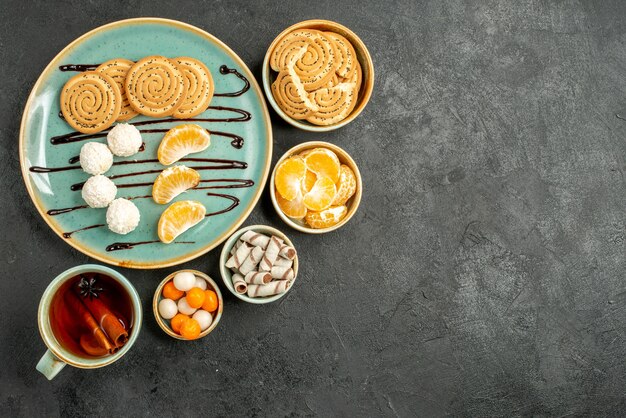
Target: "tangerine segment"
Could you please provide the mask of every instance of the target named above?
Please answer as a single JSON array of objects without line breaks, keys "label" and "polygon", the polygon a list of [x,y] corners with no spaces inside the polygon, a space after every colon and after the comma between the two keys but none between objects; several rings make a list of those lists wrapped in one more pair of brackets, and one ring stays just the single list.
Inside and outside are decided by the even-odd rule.
[{"label": "tangerine segment", "polygon": [[332,203],[333,206],[338,206],[343,205],[353,196],[356,191],[357,186],[356,177],[353,171],[346,165],[342,164],[340,170],[341,168],[340,178],[338,183],[338,187],[337,194],[334,199]]},{"label": "tangerine segment", "polygon": [[200,202],[192,201],[180,201],[172,204],[163,212],[159,220],[157,230],[159,239],[164,243],[171,243],[178,236],[204,219],[206,213],[206,209]]},{"label": "tangerine segment", "polygon": [[167,168],[161,172],[153,184],[152,195],[154,201],[159,204],[164,204],[168,203],[180,194],[189,189],[196,187],[200,181],[200,174],[192,168],[182,165]]},{"label": "tangerine segment", "polygon": [[276,200],[279,207],[285,215],[291,218],[298,219],[303,219],[307,212],[307,208],[303,202],[303,196],[299,192],[297,197],[291,201],[284,199],[280,194],[276,194]]},{"label": "tangerine segment", "polygon": [[191,319],[186,315],[181,313],[177,313],[171,320],[170,325],[173,331],[180,334],[180,330],[183,323],[188,320]]},{"label": "tangerine segment", "polygon": [[307,168],[316,174],[320,177],[324,176],[330,178],[335,183],[337,183],[340,177],[340,163],[338,158],[335,153],[328,149],[324,148],[316,148],[310,152],[304,157]]},{"label": "tangerine segment", "polygon": [[188,340],[193,340],[198,338],[201,332],[201,328],[197,320],[192,318],[183,322],[180,328],[180,333],[182,337]]},{"label": "tangerine segment", "polygon": [[305,193],[309,192],[314,185],[317,179],[317,175],[313,172],[309,170],[306,170],[306,173],[304,178],[302,181],[301,189],[303,193]]},{"label": "tangerine segment", "polygon": [[319,212],[309,211],[306,216],[305,220],[310,227],[316,229],[321,229],[330,227],[340,222],[346,215],[348,211],[347,207],[345,206],[334,206],[327,209]]},{"label": "tangerine segment", "polygon": [[283,198],[290,201],[296,198],[300,190],[302,181],[306,174],[306,166],[304,160],[297,156],[286,159],[276,167],[275,183],[276,189]]},{"label": "tangerine segment", "polygon": [[208,148],[210,144],[210,135],[207,130],[195,124],[182,124],[171,129],[166,133],[159,146],[157,155],[160,163],[164,165],[170,165],[189,154],[200,152]]},{"label": "tangerine segment", "polygon": [[335,184],[329,177],[320,177],[309,192],[304,195],[303,199],[303,203],[306,208],[315,211],[321,211],[330,207],[335,197],[337,192]]}]

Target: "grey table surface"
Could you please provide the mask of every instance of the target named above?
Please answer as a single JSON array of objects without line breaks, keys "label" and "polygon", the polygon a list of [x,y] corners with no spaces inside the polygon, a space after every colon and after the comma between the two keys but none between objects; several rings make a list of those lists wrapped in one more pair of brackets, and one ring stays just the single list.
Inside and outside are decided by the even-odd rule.
[{"label": "grey table surface", "polygon": [[[582,416],[617,416],[626,414],[626,215],[626,122],[615,116],[626,111],[626,1],[301,1],[297,2],[185,1],[34,2],[3,0],[0,15],[0,159],[1,216],[0,259],[4,271],[0,286],[0,416],[314,416]],[[67,368],[50,383],[33,368],[45,350],[36,325],[37,301],[50,280],[68,267],[92,261],[61,241],[40,218],[26,192],[19,170],[18,133],[22,110],[30,90],[44,67],[66,44],[88,30],[111,21],[136,16],[157,16],[182,20],[211,32],[233,48],[258,76],[266,47],[285,26],[309,18],[328,18],[347,25],[363,38],[373,56],[377,73],[374,95],[364,113],[348,127],[324,135],[296,131],[273,114],[275,160],[292,145],[309,140],[330,140],[347,150],[359,163],[365,186],[360,211],[342,230],[320,237],[289,231],[273,210],[267,190],[246,224],[265,223],[287,231],[300,249],[302,271],[295,287],[281,302],[265,306],[247,305],[227,295],[222,323],[208,338],[190,344],[173,341],[159,329],[148,307],[157,282],[175,268],[153,271],[121,270],[136,286],[145,305],[145,323],[138,341],[129,354],[113,366],[91,371]],[[183,265],[218,277],[218,250]]]}]

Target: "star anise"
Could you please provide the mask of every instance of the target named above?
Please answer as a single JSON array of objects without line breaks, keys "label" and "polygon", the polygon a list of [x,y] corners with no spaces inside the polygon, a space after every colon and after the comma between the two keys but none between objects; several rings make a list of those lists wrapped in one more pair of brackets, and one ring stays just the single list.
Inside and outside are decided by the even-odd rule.
[{"label": "star anise", "polygon": [[96,286],[96,280],[94,277],[90,278],[86,278],[85,276],[81,275],[81,279],[78,285],[82,297],[88,297],[91,299],[100,297],[98,295],[104,290],[100,287]]}]

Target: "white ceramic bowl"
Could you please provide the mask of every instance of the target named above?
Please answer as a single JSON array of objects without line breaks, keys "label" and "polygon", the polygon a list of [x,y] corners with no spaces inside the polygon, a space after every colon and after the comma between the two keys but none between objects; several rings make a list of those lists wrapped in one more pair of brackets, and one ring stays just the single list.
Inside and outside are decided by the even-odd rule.
[{"label": "white ceramic bowl", "polygon": [[[356,164],[349,154],[341,148],[331,143],[320,141],[312,141],[303,143],[292,148],[283,155],[274,166],[270,180],[270,193],[272,203],[276,211],[283,221],[293,228],[299,231],[311,234],[321,234],[333,231],[345,225],[355,214],[359,206],[362,194],[362,177]],[[290,218],[281,210],[276,199],[275,180],[276,167],[283,161],[291,156],[299,154],[303,151],[315,148],[326,148],[334,152],[342,164],[346,164],[354,173],[356,178],[357,186],[356,192],[346,203],[348,210],[347,214],[341,221],[334,225],[327,228],[316,229],[308,226],[304,221]]]},{"label": "white ceramic bowl", "polygon": [[[277,36],[268,49],[265,56],[262,69],[262,81],[264,90],[269,103],[280,117],[288,123],[297,128],[314,132],[328,132],[343,127],[352,121],[360,114],[367,104],[372,94],[374,83],[374,69],[372,59],[365,45],[357,35],[345,26],[332,21],[317,19],[302,21],[287,28]],[[297,120],[290,117],[282,111],[274,99],[271,89],[271,85],[275,79],[277,74],[270,68],[269,61],[272,51],[280,39],[286,34],[297,29],[312,29],[335,32],[345,37],[353,46],[362,69],[362,82],[357,103],[355,107],[349,115],[343,120],[335,124],[326,126],[315,125],[310,123],[305,120]]]},{"label": "white ceramic bowl", "polygon": [[264,304],[276,301],[286,295],[293,287],[297,278],[299,263],[297,254],[293,261],[294,278],[290,287],[284,292],[274,296],[254,298],[250,297],[245,294],[240,294],[236,292],[232,284],[232,271],[224,265],[230,256],[230,251],[236,242],[242,234],[249,230],[264,234],[269,236],[274,235],[282,239],[288,245],[297,249],[286,235],[280,231],[272,227],[263,225],[253,225],[241,229],[234,233],[224,244],[220,257],[220,272],[224,283],[230,292],[238,298],[246,302],[256,304]]},{"label": "white ceramic bowl", "polygon": [[[221,318],[223,311],[223,298],[218,286],[214,280],[204,273],[196,270],[186,269],[174,272],[167,276],[159,285],[154,293],[153,302],[153,312],[156,320],[161,329],[170,336],[176,339],[186,341],[195,341],[204,337],[213,331],[217,326]],[[196,276],[201,278],[207,281],[208,289],[212,290],[216,293],[218,300],[218,308],[213,318],[211,325],[206,330],[202,331],[197,339],[193,340],[188,340],[172,330],[168,320],[162,318],[159,312],[158,307],[159,302],[163,299],[162,293],[164,285],[172,280],[178,272],[190,272]]]}]

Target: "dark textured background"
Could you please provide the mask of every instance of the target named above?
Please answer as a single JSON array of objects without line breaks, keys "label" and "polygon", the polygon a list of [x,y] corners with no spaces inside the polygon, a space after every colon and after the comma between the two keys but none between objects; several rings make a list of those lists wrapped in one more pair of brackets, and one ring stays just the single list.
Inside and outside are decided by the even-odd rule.
[{"label": "dark textured background", "polygon": [[[2,1],[0,36],[0,179],[2,224],[0,261],[4,269],[0,285],[0,416],[168,415],[307,416],[417,416],[580,415],[615,416],[626,414],[626,260],[626,123],[614,115],[626,112],[626,1],[364,1],[241,2],[115,1],[103,2]],[[333,133],[316,135],[295,130],[274,116],[275,160],[290,147],[306,140],[329,140],[348,150],[360,166],[365,186],[360,211],[340,232],[311,237],[289,229],[276,215],[266,192],[247,223],[267,223],[288,232],[300,250],[302,271],[295,287],[281,302],[266,306],[248,305],[227,294],[223,320],[212,335],[192,344],[173,341],[158,328],[149,308],[156,283],[175,268],[158,271],[123,271],[137,287],[145,305],[145,324],[136,345],[120,362],[91,372],[68,367],[51,383],[33,369],[45,349],[36,328],[37,301],[51,278],[67,268],[91,261],[62,242],[41,220],[28,196],[19,173],[18,130],[27,95],[45,65],[70,41],[98,25],[137,15],[180,19],[209,31],[231,46],[258,76],[266,47],[284,27],[307,18],[329,18],[347,25],[363,38],[374,59],[377,74],[374,97],[357,121]],[[200,269],[218,279],[217,250],[183,266]]]}]

